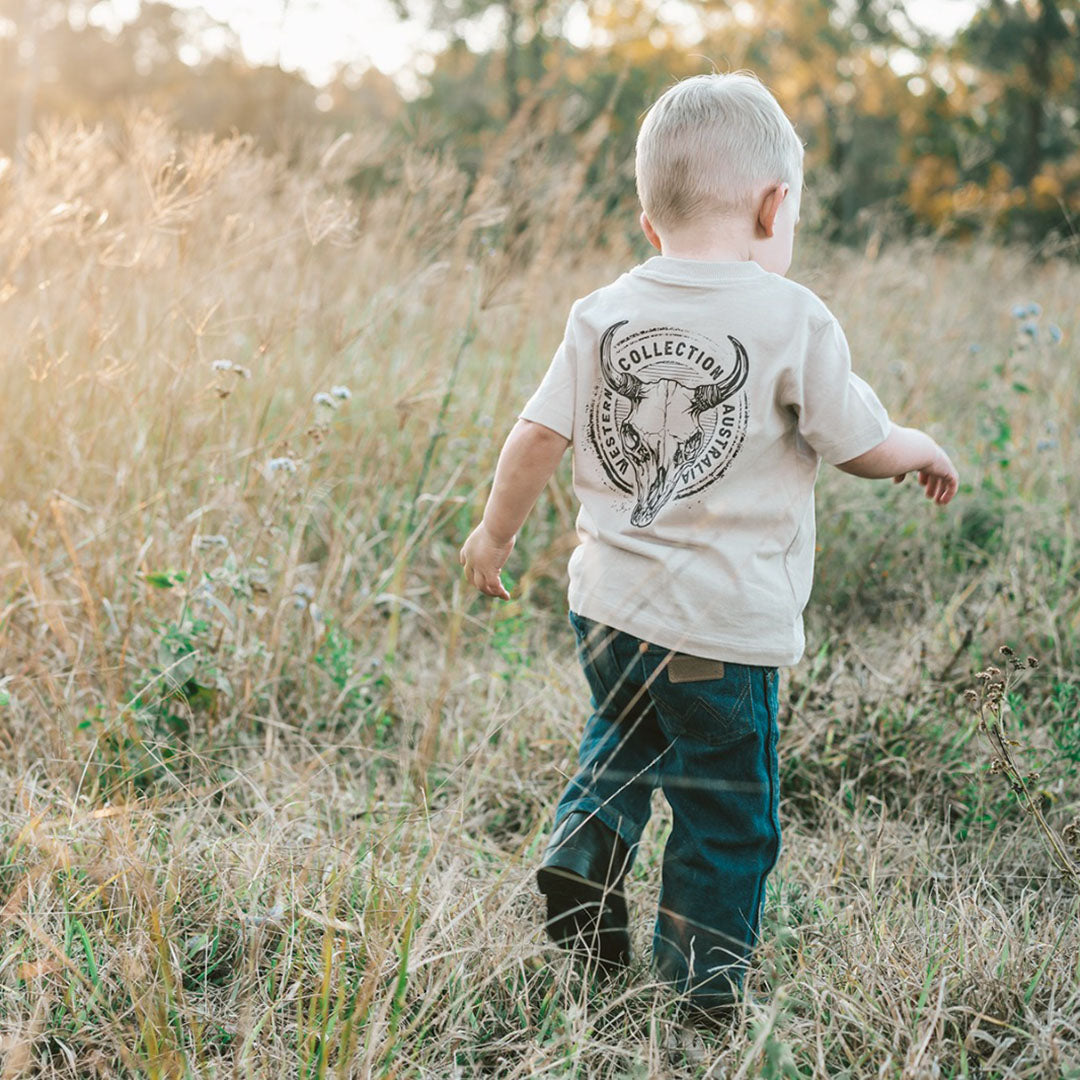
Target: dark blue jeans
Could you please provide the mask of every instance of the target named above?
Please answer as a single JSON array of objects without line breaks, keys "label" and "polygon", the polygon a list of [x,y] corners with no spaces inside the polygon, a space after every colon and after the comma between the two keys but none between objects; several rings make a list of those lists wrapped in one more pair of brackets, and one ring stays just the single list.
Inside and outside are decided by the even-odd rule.
[{"label": "dark blue jeans", "polygon": [[572,810],[590,811],[620,835],[634,854],[648,820],[653,789],[660,786],[672,810],[673,824],[663,855],[662,888],[653,939],[653,966],[659,976],[702,1007],[726,1004],[738,994],[758,935],[766,879],[778,859],[781,843],[777,749],[778,674],[775,668],[724,663],[722,678],[690,672],[691,681],[671,680],[673,652],[570,612],[580,657],[592,694],[592,712],[586,724],[579,751],[579,769],[566,788],[556,810],[556,825]]}]

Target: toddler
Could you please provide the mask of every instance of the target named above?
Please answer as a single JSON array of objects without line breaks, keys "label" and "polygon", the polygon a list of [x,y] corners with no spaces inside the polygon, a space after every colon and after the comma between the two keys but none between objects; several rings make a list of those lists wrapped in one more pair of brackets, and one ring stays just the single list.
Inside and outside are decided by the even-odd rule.
[{"label": "toddler", "polygon": [[957,492],[958,475],[945,452],[925,433],[893,424],[872,388],[853,372],[844,332],[823,301],[787,278],[802,189],[803,147],[791,123],[767,89],[750,73],[690,77],[669,89],[648,111],[636,142],[636,176],[643,233],[660,253],[573,304],[560,347],[502,449],[484,516],[459,553],[467,580],[490,597],[510,598],[499,577],[521,524],[571,443],[579,543],[569,561],[569,616],[592,699],[575,773],[562,795],[538,874],[551,938],[611,969],[629,963],[631,952],[623,884],[650,814],[651,794],[659,785],[672,810],[672,827],[663,853],[662,888],[652,941],[652,968],[696,1009],[723,1015],[738,999],[758,933],[765,883],[781,849],[777,754],[778,667],[796,664],[804,652],[802,613],[809,596],[815,547],[814,484],[822,460],[858,477],[900,479],[914,471],[929,498],[944,506]]}]

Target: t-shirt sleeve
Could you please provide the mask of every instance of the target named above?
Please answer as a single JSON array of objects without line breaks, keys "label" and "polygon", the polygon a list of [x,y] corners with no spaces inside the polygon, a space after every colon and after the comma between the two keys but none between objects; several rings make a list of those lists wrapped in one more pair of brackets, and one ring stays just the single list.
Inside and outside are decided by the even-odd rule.
[{"label": "t-shirt sleeve", "polygon": [[787,403],[798,411],[798,431],[802,438],[829,464],[840,464],[872,449],[888,437],[891,427],[887,412],[872,388],[852,371],[849,347],[842,329],[834,318],[811,333],[804,365],[790,381]]},{"label": "t-shirt sleeve", "polygon": [[541,383],[519,413],[519,418],[538,423],[573,441],[575,410],[577,366],[577,357],[574,342],[574,313],[571,309],[563,338]]}]

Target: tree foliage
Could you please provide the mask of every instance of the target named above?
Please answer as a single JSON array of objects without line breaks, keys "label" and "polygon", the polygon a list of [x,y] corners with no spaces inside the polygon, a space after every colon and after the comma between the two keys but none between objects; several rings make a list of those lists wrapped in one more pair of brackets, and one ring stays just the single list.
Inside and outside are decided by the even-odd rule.
[{"label": "tree foliage", "polygon": [[[582,142],[603,118],[604,142],[587,152],[587,187],[613,205],[633,199],[632,147],[641,114],[672,80],[704,71],[752,68],[773,88],[807,145],[809,218],[835,237],[865,241],[886,229],[930,229],[958,236],[987,228],[1049,245],[1070,243],[1080,200],[1080,0],[981,0],[968,24],[949,43],[933,38],[909,19],[903,0],[691,0],[675,5],[657,0],[588,0],[591,39],[587,47],[570,44],[583,10],[566,0],[423,0],[393,0],[401,16],[424,17],[448,42],[409,101],[376,68],[343,73],[327,88],[314,88],[298,74],[245,62],[234,33],[199,10],[181,12],[162,2],[144,2],[135,21],[117,35],[91,21],[92,5],[74,0],[0,0],[0,99],[0,146],[12,147],[36,119],[58,113],[96,121],[112,115],[134,97],[167,111],[181,128],[249,132],[280,149],[316,130],[396,132],[401,142],[441,148],[474,174],[515,115],[531,118],[520,130],[523,159],[535,152],[572,162],[583,160]],[[391,175],[362,177],[363,183],[394,182]]]},{"label": "tree foliage", "polygon": [[[1080,21],[1078,0],[982,0],[968,26],[946,44],[911,22],[903,0],[758,0],[754,4],[688,0],[694,19],[675,22],[659,0],[595,0],[589,6],[595,44],[587,49],[573,49],[564,38],[568,7],[553,0],[438,0],[439,27],[453,39],[430,78],[428,93],[409,107],[431,136],[473,161],[541,79],[548,78],[547,94],[560,102],[561,114],[575,116],[577,133],[588,131],[620,76],[622,89],[612,108],[610,153],[601,154],[594,182],[610,185],[614,195],[630,197],[633,137],[640,114],[672,80],[704,71],[752,68],[767,81],[795,122],[807,145],[809,181],[818,223],[839,237],[866,239],[887,226],[961,234],[988,228],[1042,242],[1069,241],[1080,205],[1080,81]],[[471,22],[494,15],[499,32],[479,55],[467,47]],[[552,140],[552,152],[575,152],[560,138]],[[517,55],[526,43],[532,52],[526,69]],[[404,13],[411,0],[397,0]]]}]

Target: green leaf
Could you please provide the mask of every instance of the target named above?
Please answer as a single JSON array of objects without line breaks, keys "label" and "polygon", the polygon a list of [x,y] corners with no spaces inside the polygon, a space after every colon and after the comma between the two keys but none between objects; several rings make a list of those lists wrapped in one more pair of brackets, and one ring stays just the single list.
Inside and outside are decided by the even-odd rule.
[{"label": "green leaf", "polygon": [[154,587],[161,589],[168,589],[187,580],[187,571],[171,569],[165,571],[155,571],[144,575],[145,582]]},{"label": "green leaf", "polygon": [[1027,385],[1018,381],[1012,382],[1012,388],[1015,392],[1023,394],[1030,394],[1031,390]]},{"label": "green leaf", "polygon": [[83,924],[77,919],[72,919],[73,927],[81,942],[86,959],[89,977],[95,991],[100,990],[101,982],[98,968],[89,934]]},{"label": "green leaf", "polygon": [[4,689],[0,688],[0,708],[7,707],[10,703],[10,693]]},{"label": "green leaf", "polygon": [[210,939],[208,933],[199,933],[188,939],[185,945],[185,952],[190,955],[196,952],[206,950],[210,944]]},{"label": "green leaf", "polygon": [[181,688],[176,691],[179,695],[186,699],[187,703],[193,707],[201,707],[208,710],[213,708],[217,700],[219,692],[217,688],[201,685],[193,680],[189,680]]}]

